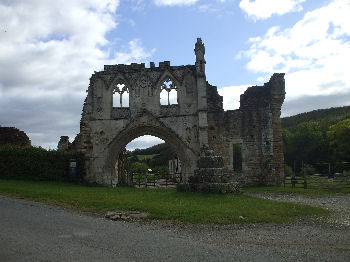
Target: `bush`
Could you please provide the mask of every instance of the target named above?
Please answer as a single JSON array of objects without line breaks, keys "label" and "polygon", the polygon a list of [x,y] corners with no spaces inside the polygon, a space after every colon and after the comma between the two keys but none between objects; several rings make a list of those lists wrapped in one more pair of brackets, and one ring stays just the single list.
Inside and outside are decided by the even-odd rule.
[{"label": "bush", "polygon": [[30,147],[2,146],[4,147],[0,147],[0,178],[9,179],[34,180],[59,181],[68,181],[68,169],[69,159],[73,158],[77,160],[77,176],[81,179],[85,173],[84,170],[84,158],[82,154],[78,153],[73,153],[62,151],[50,150],[46,150],[42,148]]},{"label": "bush", "polygon": [[185,183],[178,183],[177,185],[176,183],[176,188],[177,192],[188,192],[192,191],[190,189],[190,185]]}]

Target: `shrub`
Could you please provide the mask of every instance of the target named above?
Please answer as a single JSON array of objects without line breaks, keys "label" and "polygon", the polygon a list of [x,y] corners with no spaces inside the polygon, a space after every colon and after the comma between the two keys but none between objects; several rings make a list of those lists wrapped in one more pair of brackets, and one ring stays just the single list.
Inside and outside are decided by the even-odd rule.
[{"label": "shrub", "polygon": [[177,185],[176,183],[176,188],[177,192],[188,192],[192,191],[190,189],[190,185],[185,183],[178,183]]},{"label": "shrub", "polygon": [[0,147],[0,178],[11,179],[34,180],[59,181],[68,181],[68,169],[69,159],[73,158],[77,160],[77,172],[78,178],[82,178],[84,174],[84,158],[82,154],[78,153],[73,153],[62,151],[50,150],[46,150],[42,148],[32,147],[2,146],[4,147]]}]

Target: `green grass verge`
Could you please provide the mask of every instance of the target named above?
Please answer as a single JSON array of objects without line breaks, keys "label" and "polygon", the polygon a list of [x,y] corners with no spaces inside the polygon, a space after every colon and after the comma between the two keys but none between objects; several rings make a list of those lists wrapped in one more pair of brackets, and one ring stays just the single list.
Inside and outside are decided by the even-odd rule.
[{"label": "green grass verge", "polygon": [[[175,221],[185,223],[215,223],[219,224],[242,223],[291,223],[301,218],[306,219],[316,216],[327,215],[329,211],[319,208],[288,203],[284,203],[260,199],[243,195],[226,195],[191,193],[181,193],[168,189],[145,189],[123,188],[90,187],[65,183],[51,182],[39,182],[4,180],[0,180],[0,194],[24,198],[36,201],[49,203],[86,211],[101,213],[111,210],[134,210],[145,211],[150,214],[149,219],[161,219]],[[244,216],[243,220],[239,220],[239,216]]]},{"label": "green grass verge", "polygon": [[292,188],[289,184],[289,187],[247,187],[243,189],[244,192],[259,193],[265,192],[278,193],[290,193],[301,194],[309,196],[328,195],[330,194],[335,195],[345,195],[350,194],[350,189],[349,187],[345,188],[335,188],[331,187],[327,188],[311,189],[305,189],[300,187]]}]

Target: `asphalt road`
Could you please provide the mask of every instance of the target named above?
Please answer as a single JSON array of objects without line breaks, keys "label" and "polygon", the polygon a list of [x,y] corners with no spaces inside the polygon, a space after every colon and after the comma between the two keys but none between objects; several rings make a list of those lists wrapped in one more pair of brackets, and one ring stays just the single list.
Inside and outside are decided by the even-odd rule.
[{"label": "asphalt road", "polygon": [[0,196],[0,262],[15,261],[319,261],[350,261],[350,229],[346,227],[342,228],[314,225],[249,225],[245,226],[237,225],[223,227],[211,226],[175,226],[157,222],[148,224],[130,223],[119,221],[110,221],[98,216],[65,209],[60,207]]}]

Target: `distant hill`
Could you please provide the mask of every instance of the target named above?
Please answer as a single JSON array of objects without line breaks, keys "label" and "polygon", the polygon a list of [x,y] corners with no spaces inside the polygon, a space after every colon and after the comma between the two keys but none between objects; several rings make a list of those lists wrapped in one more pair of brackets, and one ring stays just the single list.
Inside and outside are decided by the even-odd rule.
[{"label": "distant hill", "polygon": [[148,167],[154,170],[163,170],[163,171],[168,169],[168,162],[169,160],[174,158],[176,155],[169,145],[165,143],[162,143],[145,149],[136,149],[133,151],[127,151],[127,161],[131,163],[130,164],[137,162],[146,164]]},{"label": "distant hill", "polygon": [[170,149],[170,147],[165,143],[161,143],[145,149],[136,149],[133,151],[128,151],[128,155],[130,156],[135,155],[133,156],[140,155],[154,155],[165,154],[169,155],[169,154],[173,153]]},{"label": "distant hill", "polygon": [[287,129],[292,132],[294,131],[297,126],[301,123],[306,122],[315,121],[319,123],[322,130],[324,131],[328,130],[329,126],[333,125],[340,121],[347,119],[350,119],[350,106],[345,106],[343,107],[338,107],[326,109],[321,109],[303,113],[294,116],[286,117],[281,119],[282,123],[282,128]]}]

